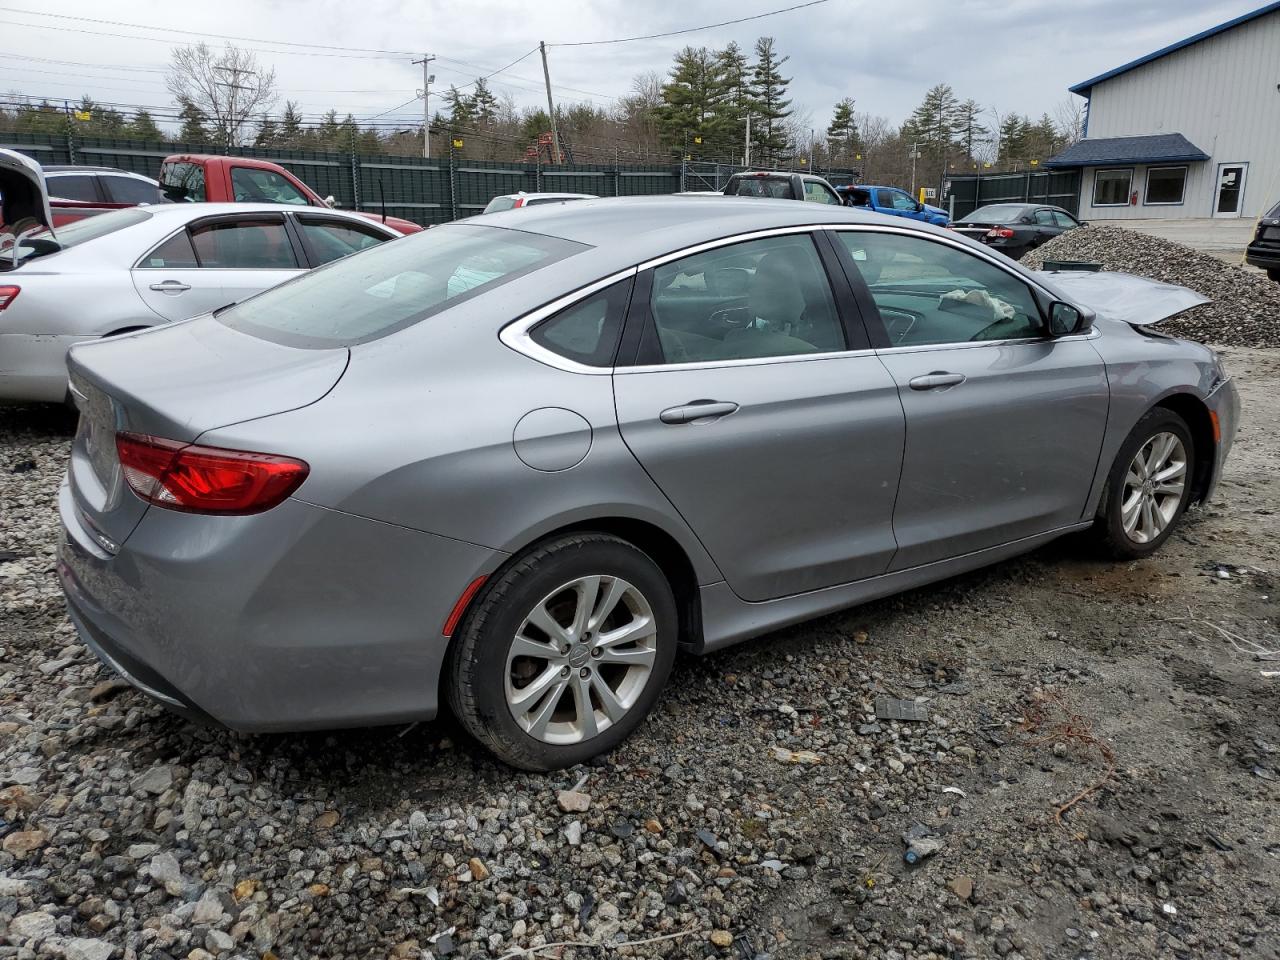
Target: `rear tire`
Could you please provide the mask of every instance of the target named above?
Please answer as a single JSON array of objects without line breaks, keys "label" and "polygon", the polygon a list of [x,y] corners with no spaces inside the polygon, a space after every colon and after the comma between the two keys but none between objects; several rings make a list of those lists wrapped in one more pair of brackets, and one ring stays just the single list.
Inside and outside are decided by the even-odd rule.
[{"label": "rear tire", "polygon": [[1172,533],[1190,502],[1195,462],[1194,440],[1186,423],[1177,413],[1158,406],[1145,414],[1137,423],[1119,450],[1109,475],[1094,532],[1104,551],[1114,558],[1127,560],[1147,557],[1159,549]]},{"label": "rear tire", "polygon": [[447,695],[453,711],[467,732],[505,763],[524,770],[547,771],[572,766],[614,749],[639,726],[656,702],[670,672],[676,652],[678,621],[672,588],[652,558],[631,544],[609,535],[586,533],[562,537],[536,546],[490,580],[465,617],[454,640],[446,670]]},{"label": "rear tire", "polygon": [[1280,284],[1280,268],[1270,268],[1266,271],[1269,279]]}]

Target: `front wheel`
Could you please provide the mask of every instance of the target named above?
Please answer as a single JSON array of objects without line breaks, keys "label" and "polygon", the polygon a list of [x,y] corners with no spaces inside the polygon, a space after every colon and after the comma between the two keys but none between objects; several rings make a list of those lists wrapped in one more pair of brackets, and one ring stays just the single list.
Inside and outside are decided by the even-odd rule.
[{"label": "front wheel", "polygon": [[1136,559],[1149,556],[1168,539],[1189,503],[1195,451],[1193,438],[1184,420],[1169,409],[1155,408],[1143,416],[1122,445],[1110,473],[1096,529],[1104,546],[1111,555],[1123,559]]},{"label": "front wheel", "polygon": [[635,730],[655,704],[669,674],[676,652],[677,616],[672,590],[654,560],[631,544],[604,534],[578,534],[543,543],[510,565],[487,585],[456,636],[448,669],[448,696],[456,716],[470,734],[510,766],[542,771],[576,765],[615,748]]}]

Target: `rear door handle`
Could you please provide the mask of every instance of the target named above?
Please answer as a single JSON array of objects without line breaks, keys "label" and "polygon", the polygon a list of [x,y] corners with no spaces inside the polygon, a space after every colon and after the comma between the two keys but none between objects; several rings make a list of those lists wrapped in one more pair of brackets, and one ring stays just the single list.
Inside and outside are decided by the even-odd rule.
[{"label": "rear door handle", "polygon": [[167,280],[160,282],[151,284],[149,289],[157,292],[173,294],[181,293],[190,290],[191,286],[176,280]]},{"label": "rear door handle", "polygon": [[704,420],[718,419],[733,413],[738,409],[738,404],[731,402],[724,402],[712,400],[696,400],[685,404],[665,409],[659,415],[662,422],[668,424],[684,424]]},{"label": "rear door handle", "polygon": [[936,371],[929,374],[915,377],[908,381],[911,389],[919,391],[931,390],[956,386],[965,382],[966,378],[963,374]]}]

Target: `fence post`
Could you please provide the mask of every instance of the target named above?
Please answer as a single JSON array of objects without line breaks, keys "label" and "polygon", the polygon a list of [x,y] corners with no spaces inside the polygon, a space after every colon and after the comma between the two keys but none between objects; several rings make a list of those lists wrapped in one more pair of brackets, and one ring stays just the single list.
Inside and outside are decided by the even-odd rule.
[{"label": "fence post", "polygon": [[451,131],[449,137],[450,146],[449,155],[449,180],[450,194],[451,220],[457,220],[456,179],[454,137]]},{"label": "fence post", "polygon": [[542,192],[541,152],[539,147],[535,160],[535,192]]},{"label": "fence post", "polygon": [[359,211],[361,208],[361,202],[359,178],[359,165],[356,150],[355,130],[354,127],[350,130],[350,151],[349,153],[354,203],[353,209]]},{"label": "fence post", "polygon": [[687,159],[682,156],[680,171],[680,192],[687,192],[687,187],[686,183],[687,177]]},{"label": "fence post", "polygon": [[614,182],[614,196],[617,197],[621,196],[620,187],[620,152],[619,147],[615,144]]},{"label": "fence post", "polygon": [[1030,202],[1030,189],[1031,173],[1029,169],[1024,175],[1024,193],[1023,202]]}]

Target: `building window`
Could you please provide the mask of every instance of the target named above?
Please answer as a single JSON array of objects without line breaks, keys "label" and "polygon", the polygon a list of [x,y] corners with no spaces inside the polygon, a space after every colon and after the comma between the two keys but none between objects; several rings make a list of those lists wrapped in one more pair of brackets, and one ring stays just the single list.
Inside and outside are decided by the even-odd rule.
[{"label": "building window", "polygon": [[1095,174],[1092,206],[1123,206],[1128,205],[1131,192],[1133,169],[1112,169],[1110,170],[1098,170]]},{"label": "building window", "polygon": [[1144,204],[1149,205],[1166,204],[1175,205],[1183,203],[1185,186],[1188,168],[1184,166],[1150,168],[1147,172],[1146,192]]}]

